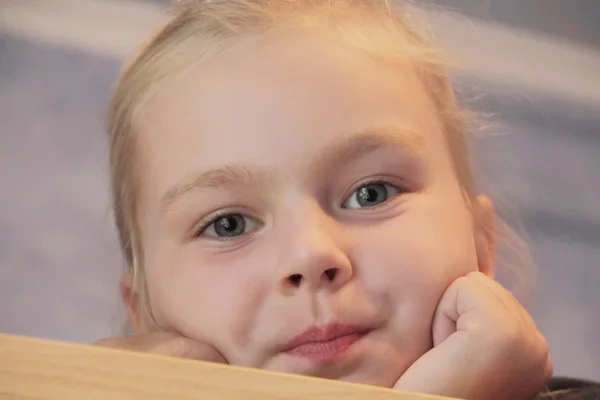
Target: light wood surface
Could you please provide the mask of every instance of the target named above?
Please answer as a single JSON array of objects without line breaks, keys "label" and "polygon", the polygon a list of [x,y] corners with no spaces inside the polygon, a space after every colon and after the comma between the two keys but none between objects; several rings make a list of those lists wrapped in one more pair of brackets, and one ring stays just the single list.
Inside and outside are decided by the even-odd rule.
[{"label": "light wood surface", "polygon": [[7,335],[0,335],[0,399],[58,399],[62,400],[79,399],[119,400],[156,399],[208,399],[229,400],[254,399],[277,400],[308,399],[315,400],[442,400],[438,397],[406,393],[374,387],[238,367],[164,357],[131,352]]}]

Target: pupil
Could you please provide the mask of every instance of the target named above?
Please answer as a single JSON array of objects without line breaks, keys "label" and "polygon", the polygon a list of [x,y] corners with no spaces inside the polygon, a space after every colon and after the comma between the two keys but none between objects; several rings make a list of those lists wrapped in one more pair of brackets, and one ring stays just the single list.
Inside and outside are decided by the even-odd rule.
[{"label": "pupil", "polygon": [[216,221],[215,226],[215,231],[218,236],[224,237],[228,237],[237,236],[243,234],[245,229],[245,223],[244,219],[241,215],[238,214],[234,215],[226,216]]},{"label": "pupil", "polygon": [[377,190],[377,189],[372,186],[368,186],[370,187],[365,187],[361,188],[359,192],[359,196],[362,201],[362,203],[374,203],[378,201],[379,194],[380,194]]},{"label": "pupil", "polygon": [[235,228],[236,230],[238,224],[236,219],[233,217],[226,217],[221,220],[221,225],[225,230],[230,231],[235,231]]}]

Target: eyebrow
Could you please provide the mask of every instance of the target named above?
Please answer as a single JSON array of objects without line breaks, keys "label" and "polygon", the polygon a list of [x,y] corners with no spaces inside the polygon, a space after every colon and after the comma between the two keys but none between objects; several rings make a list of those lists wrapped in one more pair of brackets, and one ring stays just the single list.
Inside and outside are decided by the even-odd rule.
[{"label": "eyebrow", "polygon": [[228,165],[226,166],[210,170],[191,177],[174,186],[167,191],[161,200],[161,209],[164,213],[176,202],[191,192],[212,189],[218,189],[227,186],[240,185],[249,187],[262,185],[266,179],[264,174],[257,174],[243,166],[237,165]]},{"label": "eyebrow", "polygon": [[[349,135],[341,134],[339,138],[323,148],[309,167],[315,171],[329,171],[331,166],[338,165],[362,158],[382,148],[394,147],[401,148],[415,155],[422,153],[425,149],[425,144],[422,136],[416,132],[395,127],[386,127],[375,129],[371,129]],[[268,174],[255,172],[243,166],[234,164],[225,166],[207,171],[183,180],[168,190],[161,199],[160,207],[162,214],[166,212],[178,201],[192,192],[213,189],[219,189],[227,186],[236,187],[234,186],[250,187],[264,185],[269,179]]]},{"label": "eyebrow", "polygon": [[332,165],[342,164],[346,162],[359,159],[379,150],[383,148],[399,148],[417,156],[423,153],[425,149],[425,143],[423,137],[415,131],[407,130],[392,126],[366,130],[350,135],[342,135],[339,139],[323,149],[315,164],[315,167],[324,169]]}]

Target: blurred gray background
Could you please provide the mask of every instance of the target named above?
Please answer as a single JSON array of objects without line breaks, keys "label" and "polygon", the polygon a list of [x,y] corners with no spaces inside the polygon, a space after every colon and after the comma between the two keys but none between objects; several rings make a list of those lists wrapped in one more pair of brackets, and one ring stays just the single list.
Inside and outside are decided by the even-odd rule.
[{"label": "blurred gray background", "polygon": [[[124,56],[164,19],[161,9],[167,1],[88,0],[1,0],[0,13],[0,332],[83,342],[118,333],[125,316],[120,308],[117,283],[123,264],[118,251],[108,202],[107,149],[103,127],[105,105]],[[527,229],[541,275],[529,309],[550,342],[557,374],[600,380],[600,0],[440,0],[427,11],[433,33],[443,47],[473,68],[455,75],[464,103],[485,115],[489,129],[473,139],[479,173],[485,176],[493,197],[517,211]]]}]

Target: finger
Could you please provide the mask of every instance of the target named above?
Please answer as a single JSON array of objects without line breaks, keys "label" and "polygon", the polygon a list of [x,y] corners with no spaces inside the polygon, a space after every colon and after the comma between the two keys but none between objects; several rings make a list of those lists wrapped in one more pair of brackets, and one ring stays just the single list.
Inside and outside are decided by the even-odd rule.
[{"label": "finger", "polygon": [[472,392],[479,392],[480,382],[485,382],[483,378],[488,371],[486,368],[481,368],[482,365],[475,350],[469,349],[462,337],[460,332],[448,338],[443,344],[429,351],[415,362],[400,378],[393,387],[397,390],[457,398],[473,398]]},{"label": "finger", "polygon": [[159,345],[175,339],[179,336],[169,332],[154,332],[148,334],[134,335],[117,337],[113,337],[101,339],[93,343],[92,345],[97,346],[134,351],[147,352],[152,352],[153,349]]},{"label": "finger", "polygon": [[505,288],[496,281],[478,272],[469,274],[469,278],[470,278],[478,282],[493,294],[505,308],[507,313],[510,314],[513,319],[517,319],[527,325],[535,325],[534,321],[519,300],[514,297],[512,293]]},{"label": "finger", "polygon": [[456,323],[456,330],[467,330],[471,329],[478,324],[480,325],[490,321],[497,313],[498,305],[495,296],[491,295],[487,289],[478,282],[467,277],[461,277],[456,280],[446,291],[442,296],[436,310],[436,318],[443,321],[444,317]]},{"label": "finger", "polygon": [[502,302],[506,306],[509,311],[514,311],[515,308],[522,308],[521,304],[512,294],[512,293],[505,288],[499,283],[495,280],[489,277],[482,273],[478,272],[473,272],[468,274],[468,278],[474,280],[478,282],[489,290],[492,294],[496,296],[498,300]]},{"label": "finger", "polygon": [[92,345],[132,351],[142,352],[173,357],[192,359],[221,363],[227,363],[223,355],[211,346],[189,339],[177,334],[169,332],[155,332],[148,334],[106,338],[97,341]]},{"label": "finger", "polygon": [[439,302],[432,323],[432,335],[434,347],[437,346],[447,339],[450,335],[456,332],[456,322],[458,318],[458,314],[455,305],[457,300],[458,288],[455,282],[446,290]]},{"label": "finger", "polygon": [[221,363],[227,363],[225,357],[212,346],[183,337],[178,337],[160,345],[153,349],[152,353],[161,355],[212,362]]}]

